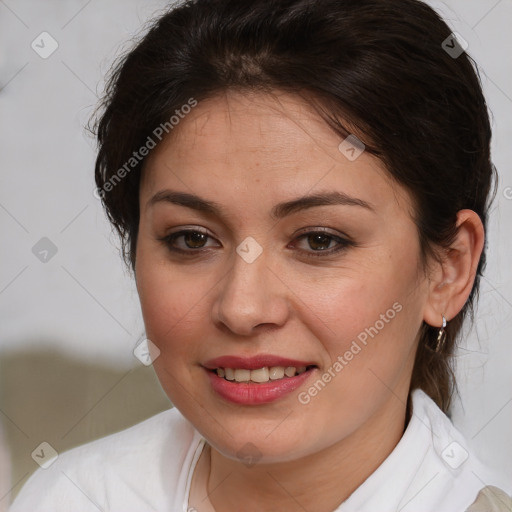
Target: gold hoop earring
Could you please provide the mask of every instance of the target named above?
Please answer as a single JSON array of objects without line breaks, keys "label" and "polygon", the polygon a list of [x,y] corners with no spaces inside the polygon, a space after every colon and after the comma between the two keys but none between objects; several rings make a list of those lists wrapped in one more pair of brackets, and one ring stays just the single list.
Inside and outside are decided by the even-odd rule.
[{"label": "gold hoop earring", "polygon": [[439,330],[436,343],[435,351],[436,353],[440,353],[444,347],[444,346],[446,339],[446,333],[445,328],[447,324],[445,317],[442,314],[442,326]]}]

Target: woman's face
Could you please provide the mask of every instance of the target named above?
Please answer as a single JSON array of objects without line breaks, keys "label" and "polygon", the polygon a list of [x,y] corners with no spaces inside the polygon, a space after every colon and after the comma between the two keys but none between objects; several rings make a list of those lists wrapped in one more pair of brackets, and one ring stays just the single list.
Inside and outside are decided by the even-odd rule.
[{"label": "woman's face", "polygon": [[135,271],[147,336],[161,351],[154,363],[160,382],[172,402],[219,452],[230,458],[256,457],[269,462],[299,459],[343,442],[358,432],[370,431],[405,410],[416,345],[429,288],[420,264],[418,233],[411,217],[412,203],[404,189],[389,179],[380,160],[343,142],[301,98],[285,95],[229,93],[200,103],[181,119],[167,140],[149,155],[140,186],[140,220]]}]

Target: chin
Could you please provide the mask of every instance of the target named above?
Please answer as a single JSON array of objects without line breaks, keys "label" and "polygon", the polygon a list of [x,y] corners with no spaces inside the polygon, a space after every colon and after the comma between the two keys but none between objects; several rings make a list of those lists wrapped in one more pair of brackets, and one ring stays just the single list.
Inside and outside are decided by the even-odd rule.
[{"label": "chin", "polygon": [[235,440],[230,439],[219,440],[206,438],[211,446],[221,453],[224,457],[240,462],[249,468],[255,464],[268,464],[285,463],[299,459],[307,454],[302,452],[304,448],[302,445],[300,453],[296,450],[301,444],[299,439],[294,440],[289,438],[286,444],[274,441],[271,442],[262,435],[260,439],[256,438],[251,439],[246,436],[241,436]]}]

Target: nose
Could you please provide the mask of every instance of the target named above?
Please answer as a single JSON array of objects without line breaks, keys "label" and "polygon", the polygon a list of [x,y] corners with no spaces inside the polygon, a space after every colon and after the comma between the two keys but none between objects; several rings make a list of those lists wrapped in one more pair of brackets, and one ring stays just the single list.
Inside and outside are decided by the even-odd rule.
[{"label": "nose", "polygon": [[268,266],[268,260],[264,252],[254,261],[249,263],[237,254],[234,255],[234,264],[219,284],[218,292],[212,310],[213,320],[216,325],[223,329],[228,328],[231,332],[241,336],[249,336],[254,334],[257,329],[281,327],[285,324],[289,315],[290,305],[286,295],[287,288],[279,278],[277,272]]}]

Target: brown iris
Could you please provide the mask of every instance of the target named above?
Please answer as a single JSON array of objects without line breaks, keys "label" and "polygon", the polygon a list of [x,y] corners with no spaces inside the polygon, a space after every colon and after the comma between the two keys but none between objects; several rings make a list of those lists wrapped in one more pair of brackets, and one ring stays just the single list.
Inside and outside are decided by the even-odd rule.
[{"label": "brown iris", "polygon": [[199,248],[203,247],[207,240],[208,236],[202,233],[196,232],[190,232],[185,234],[184,235],[184,240],[186,244],[189,248]]},{"label": "brown iris", "polygon": [[327,249],[332,239],[332,237],[328,235],[320,234],[312,234],[307,237],[310,247],[315,250]]}]

